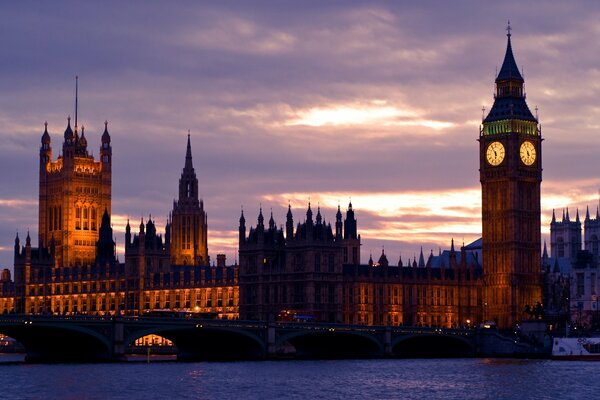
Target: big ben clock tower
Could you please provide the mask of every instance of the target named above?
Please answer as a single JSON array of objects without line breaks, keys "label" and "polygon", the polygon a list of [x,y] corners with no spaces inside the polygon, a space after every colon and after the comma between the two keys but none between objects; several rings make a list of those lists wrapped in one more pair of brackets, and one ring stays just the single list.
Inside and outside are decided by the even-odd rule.
[{"label": "big ben clock tower", "polygon": [[542,178],[542,137],[537,118],[533,116],[526,103],[524,89],[524,80],[519,71],[512,52],[510,29],[509,25],[506,54],[501,68],[495,81],[496,89],[493,107],[483,121],[479,139],[480,147],[480,179],[482,187],[482,246],[485,292],[483,310],[485,320],[495,320],[501,329],[510,328],[525,317],[523,312],[526,305],[532,306],[541,301],[540,232],[540,189]]}]

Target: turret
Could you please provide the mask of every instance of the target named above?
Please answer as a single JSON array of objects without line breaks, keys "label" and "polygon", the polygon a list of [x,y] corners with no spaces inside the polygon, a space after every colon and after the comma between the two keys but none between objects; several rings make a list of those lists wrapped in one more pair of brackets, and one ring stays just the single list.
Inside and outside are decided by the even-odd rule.
[{"label": "turret", "polygon": [[313,225],[313,215],[310,202],[308,204],[308,208],[306,214],[306,221],[307,225]]},{"label": "turret", "polygon": [[244,214],[242,208],[241,215],[239,221],[239,245],[241,246],[245,241],[246,231],[246,227]]},{"label": "turret", "polygon": [[590,220],[589,208],[590,207],[586,205],[586,213],[585,220],[586,222]]},{"label": "turret", "polygon": [[338,241],[342,239],[342,232],[343,226],[342,219],[342,215],[339,204],[338,205],[338,209],[336,215],[336,221],[335,225],[336,231],[336,241]]},{"label": "turret", "polygon": [[425,264],[423,252],[423,248],[421,246],[419,260],[418,266],[421,267],[425,267]]},{"label": "turret", "polygon": [[103,171],[109,172],[111,171],[112,153],[111,142],[111,138],[107,128],[108,124],[108,120],[104,122],[105,128],[101,138],[101,144],[100,153]]},{"label": "turret", "polygon": [[19,255],[20,251],[20,240],[17,232],[15,239],[14,250],[15,258]]},{"label": "turret", "polygon": [[100,227],[98,240],[96,244],[96,262],[100,264],[112,264],[116,261],[115,256],[115,243],[113,239],[113,231],[110,225],[110,217],[106,208],[105,209],[102,218],[102,222]]},{"label": "turret", "polygon": [[259,231],[264,230],[264,218],[262,212],[262,205],[259,210],[259,214],[257,220],[257,228]]},{"label": "turret", "polygon": [[47,129],[48,124],[46,121],[44,124],[45,129],[41,138],[40,157],[40,168],[45,169],[46,164],[51,161],[52,157],[51,144],[51,139]]},{"label": "turret", "polygon": [[344,223],[344,239],[357,239],[357,222],[354,215],[354,210],[350,201],[346,214],[346,219]]},{"label": "turret", "polygon": [[125,243],[126,247],[130,245],[131,245],[131,229],[129,219],[128,217],[127,222],[125,236]]},{"label": "turret", "polygon": [[386,257],[384,249],[382,249],[382,252],[380,257],[378,261],[379,266],[385,267],[384,268],[389,266],[389,263],[387,257]]},{"label": "turret", "polygon": [[276,228],[273,216],[272,210],[271,210],[269,222],[269,230],[274,230]]},{"label": "turret", "polygon": [[286,217],[286,241],[289,241],[293,239],[294,226],[292,213],[291,210],[291,206],[292,205],[288,204],[288,211]]},{"label": "turret", "polygon": [[320,210],[320,206],[318,206],[318,209],[316,219],[316,223],[317,225],[321,225],[322,223],[322,218]]}]

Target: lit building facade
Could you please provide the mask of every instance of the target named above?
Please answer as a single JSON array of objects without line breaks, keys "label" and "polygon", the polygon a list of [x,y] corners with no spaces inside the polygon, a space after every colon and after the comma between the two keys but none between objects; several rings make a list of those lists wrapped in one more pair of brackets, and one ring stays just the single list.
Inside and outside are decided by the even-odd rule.
[{"label": "lit building facade", "polygon": [[1,311],[37,314],[138,315],[157,310],[172,310],[219,318],[233,319],[238,317],[238,299],[237,266],[226,266],[225,255],[217,255],[217,265],[209,265],[207,245],[206,217],[202,202],[198,197],[198,182],[193,169],[190,139],[188,135],[185,166],[179,184],[180,197],[175,203],[164,237],[158,234],[155,223],[151,218],[141,224],[137,233],[132,234],[129,222],[126,227],[125,244],[125,263],[120,263],[116,257],[116,249],[110,219],[110,170],[111,156],[110,137],[105,123],[99,163],[87,154],[85,137],[70,129],[70,120],[66,130],[62,157],[52,164],[50,141],[46,127],[42,139],[40,177],[40,246],[34,249],[29,233],[23,246],[17,234],[14,251],[15,282],[10,282],[10,274],[2,273]]},{"label": "lit building facade", "polygon": [[101,139],[100,159],[96,160],[88,153],[86,136],[83,125],[79,134],[76,119],[74,129],[71,128],[71,121],[69,117],[62,147],[62,155],[59,155],[56,161],[52,160],[51,138],[48,132],[47,123],[41,140],[39,178],[39,247],[53,247],[54,267],[88,264],[95,260],[95,248],[102,214],[106,209],[110,215],[111,209],[112,156],[111,140],[106,123]]}]

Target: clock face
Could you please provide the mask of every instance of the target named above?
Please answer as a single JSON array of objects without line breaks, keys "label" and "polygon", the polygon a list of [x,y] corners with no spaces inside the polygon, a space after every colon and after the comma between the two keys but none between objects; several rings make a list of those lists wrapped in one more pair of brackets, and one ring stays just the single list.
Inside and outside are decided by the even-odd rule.
[{"label": "clock face", "polygon": [[521,144],[520,149],[520,157],[522,161],[525,165],[530,166],[535,162],[536,158],[536,151],[534,145],[529,141],[525,141]]},{"label": "clock face", "polygon": [[487,160],[490,165],[495,166],[499,165],[504,160],[505,154],[505,149],[502,143],[495,141],[490,144],[487,148],[486,156]]}]

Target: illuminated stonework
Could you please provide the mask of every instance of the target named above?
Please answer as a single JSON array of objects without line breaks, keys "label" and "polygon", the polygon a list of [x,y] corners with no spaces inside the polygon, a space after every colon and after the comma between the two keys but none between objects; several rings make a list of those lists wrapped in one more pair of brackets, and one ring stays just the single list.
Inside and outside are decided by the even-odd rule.
[{"label": "illuminated stonework", "polygon": [[[496,92],[494,104],[484,121],[480,134],[480,177],[482,188],[482,242],[485,292],[484,317],[490,320],[495,320],[500,328],[510,328],[520,321],[528,317],[524,312],[527,306],[532,307],[541,300],[541,278],[540,253],[541,246],[540,213],[540,186],[542,178],[541,144],[542,140],[537,118],[532,115],[526,103],[523,88],[524,81],[516,65],[513,55],[509,33],[505,59],[496,80]],[[505,159],[502,163],[491,163],[486,156],[486,151],[491,142],[500,142],[506,150]]]},{"label": "illuminated stonework", "polygon": [[97,162],[87,151],[87,142],[83,126],[79,137],[77,123],[73,132],[69,118],[61,154],[56,161],[52,161],[51,139],[46,126],[41,141],[39,179],[39,248],[52,248],[55,267],[92,263],[95,258],[95,249],[101,217],[105,209],[110,215],[111,209],[112,148],[106,122],[100,149],[100,158]]}]

